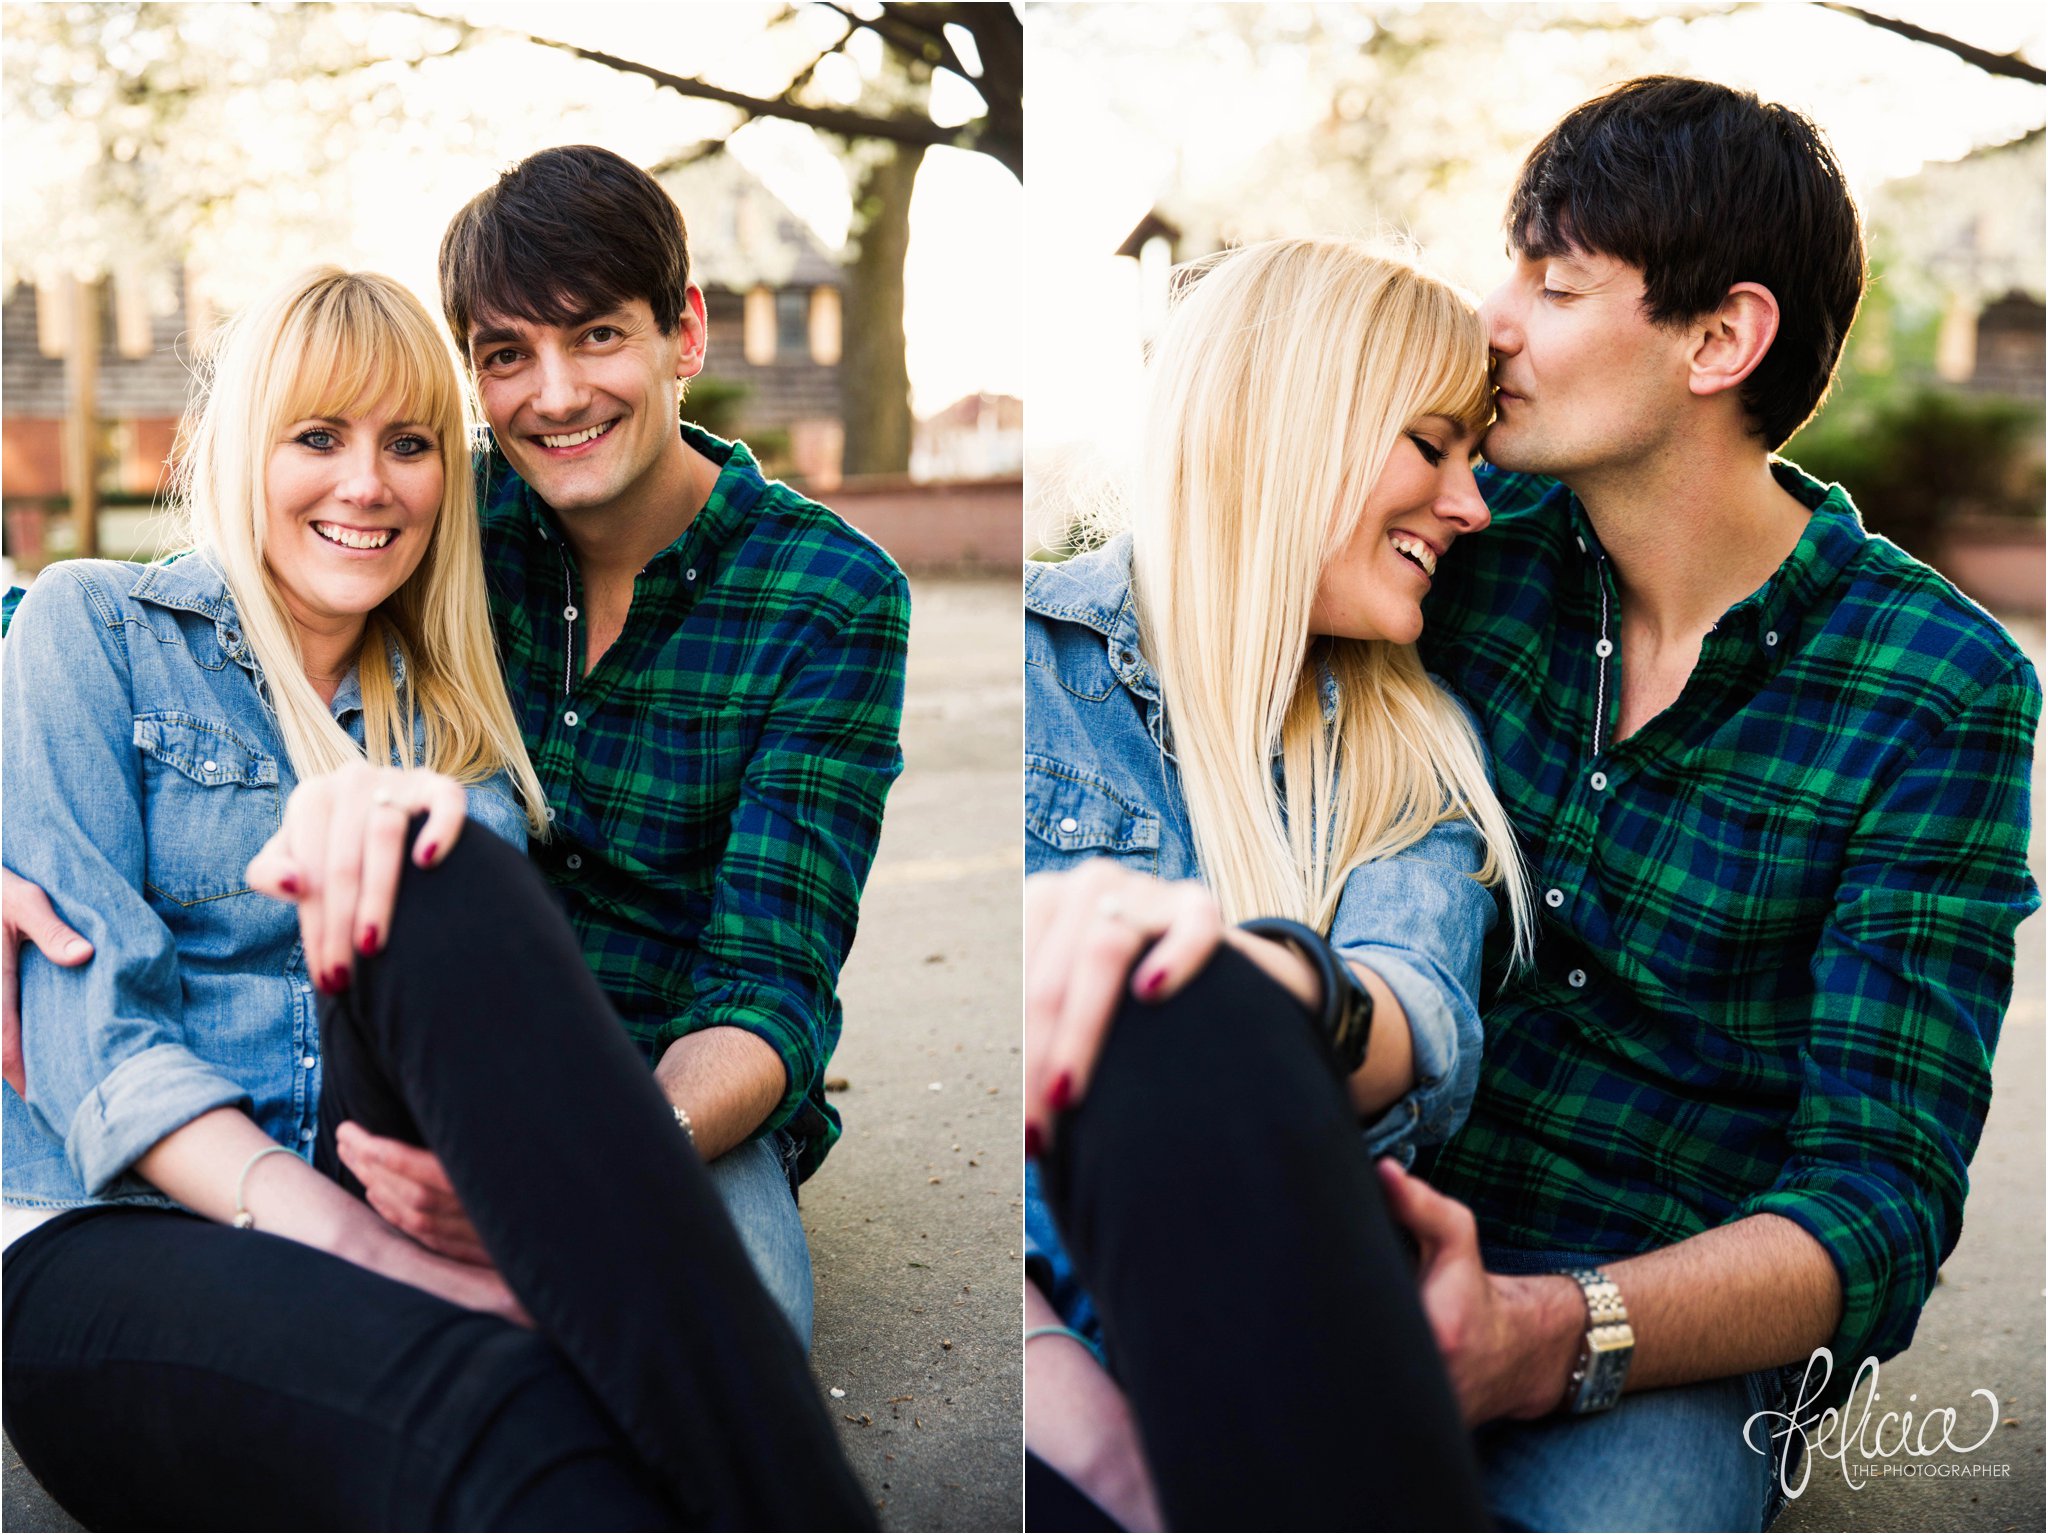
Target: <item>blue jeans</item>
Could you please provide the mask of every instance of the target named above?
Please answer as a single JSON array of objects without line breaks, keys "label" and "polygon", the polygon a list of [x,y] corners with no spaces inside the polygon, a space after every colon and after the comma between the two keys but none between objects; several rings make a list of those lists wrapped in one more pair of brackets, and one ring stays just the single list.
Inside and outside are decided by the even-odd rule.
[{"label": "blue jeans", "polygon": [[[1502,1528],[1528,1530],[1763,1530],[1782,1508],[1777,1453],[1764,1424],[1756,1435],[1770,1453],[1759,1453],[1744,1443],[1744,1424],[1756,1412],[1782,1410],[1800,1368],[1773,1367],[1756,1373],[1625,1395],[1610,1411],[1579,1417],[1555,1416],[1531,1422],[1496,1421],[1476,1433],[1485,1501]],[[1487,1269],[1509,1273],[1559,1272],[1598,1264],[1603,1260],[1566,1254],[1536,1254],[1486,1249]]]},{"label": "blue jeans", "polygon": [[787,1169],[793,1142],[779,1130],[767,1136],[745,1141],[706,1165],[716,1191],[764,1288],[785,1316],[801,1345],[808,1353],[813,1329],[813,1279],[807,1243]]}]

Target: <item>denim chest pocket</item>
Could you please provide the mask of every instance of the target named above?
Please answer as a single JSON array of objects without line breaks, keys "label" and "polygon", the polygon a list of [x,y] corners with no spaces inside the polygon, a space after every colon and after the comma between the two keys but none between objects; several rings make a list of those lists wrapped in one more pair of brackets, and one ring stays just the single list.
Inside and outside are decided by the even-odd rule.
[{"label": "denim chest pocket", "polygon": [[1161,819],[1139,806],[1100,777],[1041,756],[1026,755],[1026,826],[1031,835],[1069,860],[1098,856],[1114,857],[1143,872],[1157,874]]},{"label": "denim chest pocket", "polygon": [[247,892],[246,865],[281,825],[280,762],[228,726],[180,713],[155,713],[135,717],[133,743],[142,756],[146,846],[143,878],[150,893],[180,905],[190,905]]}]

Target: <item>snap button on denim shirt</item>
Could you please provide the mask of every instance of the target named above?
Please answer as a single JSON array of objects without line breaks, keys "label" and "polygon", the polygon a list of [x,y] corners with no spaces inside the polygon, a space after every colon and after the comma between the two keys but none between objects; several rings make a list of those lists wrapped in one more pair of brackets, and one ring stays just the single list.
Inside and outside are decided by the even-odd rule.
[{"label": "snap button on denim shirt", "polygon": [[[1026,576],[1026,872],[1064,869],[1092,857],[1112,857],[1133,870],[1171,880],[1201,877],[1154,675],[1141,650],[1131,583],[1131,540],[1124,534],[1097,550],[1058,564],[1033,564]],[[1442,823],[1401,854],[1362,865],[1347,881],[1329,936],[1340,952],[1378,972],[1406,1011],[1413,1039],[1417,1085],[1364,1129],[1368,1150],[1410,1162],[1419,1146],[1442,1142],[1464,1122],[1476,1087],[1482,1036],[1476,1003],[1484,939],[1497,917],[1496,897],[1473,877],[1486,857],[1483,841],[1468,821]],[[1085,1316],[1085,1298],[1074,1292],[1033,1167],[1027,1169],[1027,1254],[1062,1314]]]},{"label": "snap button on denim shirt", "polygon": [[[103,1202],[172,1203],[127,1169],[166,1133],[215,1107],[239,1105],[276,1141],[310,1157],[320,1082],[318,1019],[293,907],[250,890],[245,866],[281,824],[283,805],[296,783],[223,578],[201,555],[160,566],[73,560],[49,567],[24,598],[5,642],[6,865],[47,890],[59,913],[95,945],[94,958],[78,969],[57,968],[26,947],[21,960],[26,1100],[4,1089],[5,1195],[8,1203],[55,1209]],[[503,775],[469,791],[469,812],[477,823],[523,848],[526,824]],[[333,698],[334,717],[361,741],[361,695],[352,672]]]}]

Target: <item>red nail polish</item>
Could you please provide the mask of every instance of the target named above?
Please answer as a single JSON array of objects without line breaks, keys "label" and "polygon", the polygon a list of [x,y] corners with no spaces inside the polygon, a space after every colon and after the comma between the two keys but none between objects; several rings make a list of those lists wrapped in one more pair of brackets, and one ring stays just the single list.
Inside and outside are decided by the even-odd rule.
[{"label": "red nail polish", "polygon": [[428,844],[420,853],[420,867],[432,867],[438,850],[438,844]]},{"label": "red nail polish", "polygon": [[1036,1125],[1027,1125],[1025,1129],[1025,1147],[1028,1158],[1035,1160],[1040,1158],[1043,1146],[1043,1134]]},{"label": "red nail polish", "polygon": [[365,957],[375,954],[378,949],[379,929],[372,925],[365,929],[358,943],[357,950],[358,954]]},{"label": "red nail polish", "polygon": [[1140,978],[1137,984],[1137,992],[1141,1000],[1156,1001],[1165,988],[1167,977],[1165,971],[1157,971]]},{"label": "red nail polish", "polygon": [[294,876],[288,874],[280,877],[279,886],[287,895],[295,896],[301,894],[301,887],[298,879]]},{"label": "red nail polish", "polygon": [[1053,1083],[1048,1093],[1048,1105],[1056,1113],[1063,1112],[1069,1107],[1073,1092],[1073,1079],[1071,1073],[1062,1073]]},{"label": "red nail polish", "polygon": [[346,966],[341,966],[330,972],[329,981],[331,993],[337,996],[347,992],[350,982],[350,974]]}]

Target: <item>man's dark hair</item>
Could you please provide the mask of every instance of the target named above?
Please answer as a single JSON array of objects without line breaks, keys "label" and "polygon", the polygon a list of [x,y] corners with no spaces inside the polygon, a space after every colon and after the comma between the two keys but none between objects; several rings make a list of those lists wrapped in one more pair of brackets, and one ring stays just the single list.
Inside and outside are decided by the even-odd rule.
[{"label": "man's dark hair", "polygon": [[464,207],[449,224],[440,249],[439,274],[443,311],[458,345],[466,354],[470,328],[480,315],[502,315],[538,324],[569,325],[639,297],[648,301],[663,333],[674,334],[685,307],[690,265],[684,221],[675,203],[648,173],[606,149],[582,144],[542,150],[519,162]]},{"label": "man's dark hair", "polygon": [[1866,284],[1861,220],[1834,154],[1818,128],[1800,113],[1741,90],[1688,78],[1653,76],[1631,80],[1573,110],[1528,154],[1512,196],[1506,222],[1515,249],[1539,260],[1576,250],[1614,257],[1643,270],[1646,315],[1660,325],[1685,320],[1718,307],[1731,285],[1761,283],[1777,300],[1780,324],[1773,345],[1739,390],[1754,431],[1776,450],[1819,408]]}]

